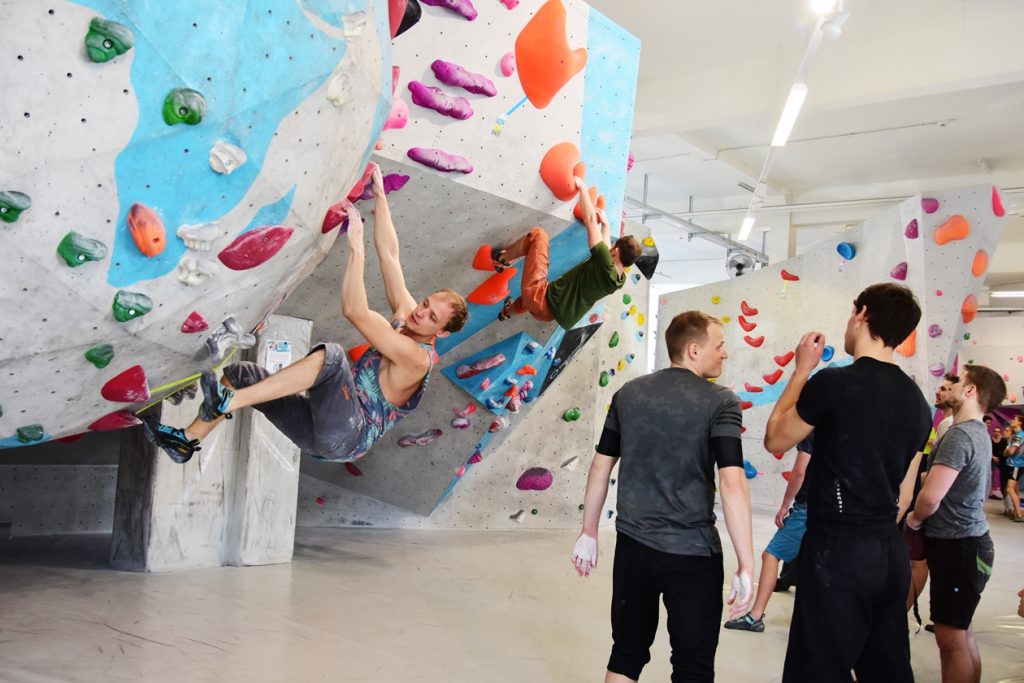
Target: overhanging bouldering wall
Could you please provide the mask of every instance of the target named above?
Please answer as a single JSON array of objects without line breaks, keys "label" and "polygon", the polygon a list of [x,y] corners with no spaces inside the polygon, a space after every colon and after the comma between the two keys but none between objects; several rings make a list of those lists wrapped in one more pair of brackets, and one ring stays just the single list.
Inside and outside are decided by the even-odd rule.
[{"label": "overhanging bouldering wall", "polygon": [[[851,230],[838,239],[815,246],[802,255],[737,278],[663,296],[658,321],[663,329],[677,313],[697,308],[723,320],[730,357],[718,382],[736,391],[744,409],[744,457],[753,501],[767,505],[779,505],[796,452],[770,454],[762,446],[766,421],[792,370],[792,351],[802,334],[813,329],[825,333],[827,347],[821,367],[848,364],[853,359],[843,351],[843,336],[855,297],[864,287],[879,282],[905,283],[917,296],[924,313],[916,331],[897,349],[896,362],[918,383],[926,397],[932,397],[945,372],[951,369],[977,311],[977,295],[1003,227],[1005,213],[997,189],[987,186],[930,193],[910,199]],[[667,352],[659,337],[657,368],[668,366]]]},{"label": "overhanging bouldering wall", "polygon": [[0,247],[7,258],[0,286],[0,448],[138,424],[131,412],[181,389],[201,370],[218,364],[236,343],[243,343],[271,310],[323,259],[338,233],[322,234],[320,225],[328,206],[348,192],[361,174],[390,109],[391,42],[384,0],[327,0],[315,3],[125,3],[112,0],[85,0],[81,2],[17,3],[5,8],[6,39],[0,47],[6,89],[0,104],[0,137],[5,159],[0,172]]}]

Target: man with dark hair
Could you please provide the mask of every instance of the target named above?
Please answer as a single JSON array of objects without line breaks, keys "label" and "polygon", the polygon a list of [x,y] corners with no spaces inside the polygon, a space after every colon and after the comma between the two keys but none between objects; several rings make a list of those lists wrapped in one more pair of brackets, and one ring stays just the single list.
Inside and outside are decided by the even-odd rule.
[{"label": "man with dark hair", "polygon": [[351,368],[345,350],[336,343],[320,343],[303,359],[273,374],[255,363],[243,361],[226,366],[220,384],[212,371],[203,372],[200,382],[204,398],[197,418],[184,429],[161,424],[155,416],[142,414],[145,435],[178,463],[186,463],[199,448],[199,444],[230,412],[254,406],[302,450],[322,459],[347,462],[361,458],[379,438],[419,404],[438,356],[433,345],[436,339],[461,329],[469,315],[466,303],[458,293],[444,288],[419,302],[408,292],[399,259],[399,243],[386,200],[380,168],[375,168],[372,175],[375,215],[374,238],[392,317],[390,321],[369,308],[364,281],[363,223],[355,207],[348,205],[348,260],[341,286],[341,311],[371,345]]},{"label": "man with dark hair", "polygon": [[641,254],[642,246],[633,236],[622,236],[611,246],[609,225],[604,212],[596,209],[582,179],[577,177],[576,181],[588,244],[591,256],[552,282],[548,281],[550,261],[548,235],[541,227],[534,227],[524,236],[506,248],[495,253],[494,262],[496,268],[508,267],[513,260],[525,257],[521,286],[522,295],[515,300],[506,298],[498,320],[507,320],[513,316],[529,312],[535,319],[543,321],[555,320],[565,330],[571,329],[596,302],[621,288],[625,282],[625,269],[633,264]]},{"label": "man with dark hair", "polygon": [[745,613],[750,601],[753,561],[750,502],[744,470],[740,438],[742,415],[737,395],[707,380],[721,376],[725,353],[723,324],[708,315],[694,310],[675,316],[665,335],[672,366],[627,383],[614,395],[587,481],[582,529],[571,559],[580,576],[588,576],[597,563],[597,532],[612,470],[619,459],[617,537],[613,569],[612,622],[613,645],[605,683],[636,681],[649,659],[659,620],[659,596],[666,606],[672,654],[673,681],[713,681],[722,609],[723,555],[713,509],[715,493],[714,469],[717,464],[726,525],[737,557],[738,569],[732,581],[730,617]]},{"label": "man with dark hair", "polygon": [[929,459],[929,472],[914,508],[907,519],[907,527],[913,531],[923,530],[927,555],[932,578],[930,590],[931,616],[939,649],[943,681],[979,683],[981,674],[981,660],[971,625],[973,615],[992,570],[994,551],[983,506],[990,484],[991,439],[981,417],[999,405],[1006,396],[1006,385],[995,371],[980,365],[966,365],[960,380],[952,387],[949,400],[954,410],[954,424],[938,442]]},{"label": "man with dark hair", "polygon": [[1021,416],[1014,416],[1010,422],[1010,427],[1013,432],[1004,454],[1007,474],[1007,494],[1010,499],[1010,517],[1016,522],[1024,522],[1024,512],[1021,508],[1019,482],[1024,479],[1024,432]]},{"label": "man with dark hair", "polygon": [[806,333],[797,345],[795,371],[769,417],[764,444],[769,453],[786,451],[814,430],[815,442],[809,470],[807,530],[800,551],[801,570],[783,676],[784,683],[849,681],[852,669],[861,683],[900,683],[913,681],[904,603],[910,580],[908,550],[896,523],[900,485],[917,474],[910,466],[916,453],[924,448],[930,428],[931,412],[917,385],[893,361],[894,350],[916,327],[922,314],[913,293],[905,287],[889,283],[870,286],[857,297],[844,335],[844,349],[855,358],[850,366],[824,369],[810,377],[819,363],[826,341],[820,332]]}]

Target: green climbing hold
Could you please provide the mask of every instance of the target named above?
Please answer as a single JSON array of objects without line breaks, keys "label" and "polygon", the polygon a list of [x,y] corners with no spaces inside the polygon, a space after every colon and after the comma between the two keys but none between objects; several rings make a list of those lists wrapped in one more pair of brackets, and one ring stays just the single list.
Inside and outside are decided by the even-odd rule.
[{"label": "green climbing hold", "polygon": [[9,223],[17,221],[21,213],[31,207],[31,200],[29,196],[21,192],[15,191],[0,191],[0,220]]},{"label": "green climbing hold", "polygon": [[91,261],[99,261],[106,257],[108,252],[106,245],[101,241],[85,237],[74,231],[70,231],[64,237],[57,247],[57,253],[62,257],[69,267],[76,267]]},{"label": "green climbing hold", "polygon": [[101,369],[106,367],[111,361],[114,355],[114,350],[112,344],[103,344],[98,346],[91,348],[85,352],[85,358],[96,367]]},{"label": "green climbing hold", "polygon": [[184,88],[176,88],[167,95],[163,107],[163,119],[168,126],[183,123],[190,125],[195,125],[201,122],[207,110],[207,103],[202,94],[195,90]]},{"label": "green climbing hold", "polygon": [[620,338],[618,333],[616,330],[609,341],[609,347],[614,348],[618,345]]},{"label": "green climbing hold", "polygon": [[966,340],[970,340],[971,336],[971,334],[970,333],[966,333],[963,335],[963,339]]},{"label": "green climbing hold", "polygon": [[86,53],[91,61],[99,63],[104,63],[126,52],[132,48],[134,43],[134,38],[130,29],[126,25],[96,17],[91,21],[85,40]]},{"label": "green climbing hold", "polygon": [[564,412],[562,417],[566,422],[570,422],[578,420],[581,416],[581,411],[579,407],[574,407],[569,409]]},{"label": "green climbing hold", "polygon": [[119,290],[116,294],[112,306],[114,318],[119,322],[125,322],[144,315],[152,310],[153,304],[152,300],[144,294]]},{"label": "green climbing hold", "polygon": [[610,378],[608,372],[602,371],[600,375],[599,382],[600,387],[605,387],[610,383]]},{"label": "green climbing hold", "polygon": [[44,433],[42,425],[38,424],[31,424],[16,429],[17,438],[19,442],[26,444],[42,440]]},{"label": "green climbing hold", "polygon": [[632,300],[630,295],[628,294],[623,294],[622,301],[624,305],[628,305],[630,304]]}]

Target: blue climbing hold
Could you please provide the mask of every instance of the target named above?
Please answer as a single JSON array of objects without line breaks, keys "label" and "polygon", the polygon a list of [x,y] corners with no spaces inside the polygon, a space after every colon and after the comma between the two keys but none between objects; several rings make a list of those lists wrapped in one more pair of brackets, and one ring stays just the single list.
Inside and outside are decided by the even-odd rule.
[{"label": "blue climbing hold", "polygon": [[844,260],[852,260],[856,255],[856,249],[855,245],[849,242],[842,242],[837,245],[837,251]]},{"label": "blue climbing hold", "polygon": [[826,345],[823,350],[821,360],[824,362],[829,362],[834,356],[835,351],[834,347],[830,345]]},{"label": "blue climbing hold", "polygon": [[751,463],[747,459],[743,461],[745,475],[747,479],[754,479],[758,475],[758,471],[756,467]]}]

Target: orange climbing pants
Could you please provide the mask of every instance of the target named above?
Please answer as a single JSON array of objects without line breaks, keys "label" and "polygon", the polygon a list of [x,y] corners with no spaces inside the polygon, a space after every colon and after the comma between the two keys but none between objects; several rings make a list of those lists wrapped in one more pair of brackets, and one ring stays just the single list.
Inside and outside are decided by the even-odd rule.
[{"label": "orange climbing pants", "polygon": [[544,321],[550,321],[554,319],[547,302],[548,278],[550,264],[549,251],[549,237],[545,230],[539,227],[533,227],[528,233],[506,250],[505,258],[511,260],[525,255],[521,285],[521,296],[514,301],[512,308],[513,314],[523,314],[529,312],[534,318]]}]

